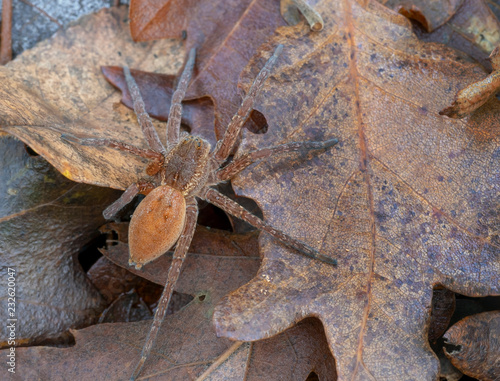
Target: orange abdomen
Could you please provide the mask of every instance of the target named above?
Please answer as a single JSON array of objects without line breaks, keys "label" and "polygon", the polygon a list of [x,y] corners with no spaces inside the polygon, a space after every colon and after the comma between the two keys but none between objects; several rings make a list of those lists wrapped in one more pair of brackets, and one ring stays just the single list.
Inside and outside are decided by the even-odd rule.
[{"label": "orange abdomen", "polygon": [[130,258],[129,263],[139,269],[143,265],[159,257],[171,248],[176,242],[182,232],[185,223],[186,207],[185,200],[181,192],[169,186],[164,185],[156,188],[149,193],[139,205],[135,211],[130,222],[129,229],[129,244]]}]

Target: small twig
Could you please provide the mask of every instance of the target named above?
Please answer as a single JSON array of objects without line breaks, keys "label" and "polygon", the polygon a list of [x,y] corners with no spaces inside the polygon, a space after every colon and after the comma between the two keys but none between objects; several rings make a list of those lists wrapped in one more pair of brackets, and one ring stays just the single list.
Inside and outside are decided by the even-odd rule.
[{"label": "small twig", "polygon": [[39,12],[45,16],[51,21],[55,23],[60,28],[64,27],[63,26],[58,20],[50,15],[45,11],[42,9],[38,7],[29,1],[27,0],[19,0],[21,1],[29,6],[30,6],[35,9]]},{"label": "small twig", "polygon": [[3,65],[7,63],[12,60],[12,35],[11,31],[12,27],[12,0],[3,0],[2,11],[1,41],[0,52],[0,64]]},{"label": "small twig", "polygon": [[225,361],[245,343],[246,342],[240,341],[236,341],[233,345],[224,352],[210,367],[206,369],[204,373],[199,376],[196,380],[197,381],[204,381],[207,377],[211,375],[211,373]]}]

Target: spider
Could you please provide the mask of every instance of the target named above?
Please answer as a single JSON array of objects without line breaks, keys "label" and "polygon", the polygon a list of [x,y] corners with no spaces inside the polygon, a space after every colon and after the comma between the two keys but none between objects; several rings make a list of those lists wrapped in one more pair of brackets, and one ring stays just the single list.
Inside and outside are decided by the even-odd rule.
[{"label": "spider", "polygon": [[182,107],[181,103],[192,75],[195,59],[195,49],[191,50],[172,99],[167,126],[167,147],[163,146],[147,112],[137,85],[128,68],[124,67],[125,78],[133,101],[135,113],[149,148],[145,150],[114,140],[89,138],[83,139],[68,134],[61,137],[66,140],[89,146],[105,146],[126,151],[151,160],[145,172],[149,176],[129,186],[118,200],[109,206],[103,213],[106,220],[112,217],[139,193],[147,194],[133,214],[129,227],[130,264],[138,268],[162,255],[177,242],[164,290],[156,310],[152,326],[131,380],[137,378],[151,350],[164,318],[175,285],[194,233],[198,214],[197,199],[208,201],[228,213],[271,235],[299,253],[332,265],[336,264],[335,259],[322,254],[306,244],[289,236],[268,224],[214,188],[219,183],[227,181],[253,163],[269,157],[303,149],[312,150],[326,149],[337,143],[337,138],[319,142],[294,142],[257,150],[241,156],[225,164],[235,145],[243,125],[251,112],[254,101],[276,62],[283,48],[280,44],[259,73],[227,128],[223,137],[212,151],[210,143],[199,137],[180,132]]}]

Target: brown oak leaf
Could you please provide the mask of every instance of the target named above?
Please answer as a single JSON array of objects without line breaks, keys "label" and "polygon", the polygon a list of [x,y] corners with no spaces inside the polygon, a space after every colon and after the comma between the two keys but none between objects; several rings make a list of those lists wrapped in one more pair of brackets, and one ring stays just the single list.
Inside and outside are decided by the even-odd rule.
[{"label": "brown oak leaf", "polygon": [[420,23],[427,32],[431,32],[444,24],[453,17],[464,1],[465,0],[447,0],[443,1],[429,0],[378,0],[379,2],[409,18],[414,19]]},{"label": "brown oak leaf", "polygon": [[470,376],[481,380],[488,381],[498,380],[500,377],[500,311],[492,311],[466,317],[451,327],[444,335],[446,344],[457,346],[456,349],[450,350],[444,349],[445,353],[451,360],[452,364],[464,373]]},{"label": "brown oak leaf", "polygon": [[500,269],[498,195],[500,187],[498,102],[484,109],[481,117],[460,121],[439,116],[438,112],[465,83],[482,78],[484,72],[479,66],[466,60],[463,54],[440,45],[421,43],[412,32],[409,21],[375,2],[346,0],[337,2],[321,1],[316,4],[326,23],[322,33],[311,35],[307,28],[279,29],[241,75],[242,87],[248,89],[257,67],[268,57],[274,45],[284,44],[283,53],[255,108],[265,115],[270,125],[269,132],[259,139],[247,133],[243,146],[246,150],[294,141],[338,138],[340,143],[333,149],[308,160],[270,160],[256,165],[234,180],[237,192],[255,200],[263,211],[265,220],[339,260],[336,268],[298,256],[266,237],[261,238],[263,263],[254,280],[227,296],[217,307],[214,316],[218,334],[238,340],[257,340],[277,334],[305,317],[316,316],[323,322],[330,347],[336,359],[339,379],[421,380],[437,378],[439,364],[427,341],[433,285],[440,285],[468,296],[483,296],[500,293]]},{"label": "brown oak leaf", "polygon": [[[176,76],[146,72],[135,70],[130,70],[139,88],[140,92],[145,104],[146,110],[150,116],[163,121],[167,121],[171,103],[171,98],[175,89]],[[212,102],[207,97],[193,101],[187,101],[183,103],[182,125],[188,128],[214,145],[216,142],[213,130],[214,120],[214,112]],[[133,105],[129,90],[126,84],[122,68],[114,66],[107,66],[102,68],[103,73],[107,80],[122,92],[122,97],[121,101],[128,107],[132,109]]]},{"label": "brown oak leaf", "polygon": [[[187,1],[169,0],[134,0],[130,4],[131,34],[135,40],[140,41],[162,38],[181,38],[184,30],[186,36],[185,47],[187,52],[193,47],[197,48],[194,76],[187,90],[186,100],[208,97],[212,100],[215,108],[215,131],[217,139],[221,138],[229,122],[241,103],[241,98],[237,88],[238,76],[258,48],[274,31],[279,26],[286,25],[280,13],[279,1],[255,0],[217,0]],[[245,124],[248,129],[256,133],[266,128],[260,115],[256,115]]]},{"label": "brown oak leaf", "polygon": [[[421,41],[442,43],[459,50],[465,52],[482,64],[486,69],[491,70],[491,66],[487,59],[489,55],[496,46],[500,44],[500,23],[497,17],[493,14],[488,5],[492,6],[492,2],[483,0],[462,0],[458,8],[453,8],[455,12],[450,19],[436,29],[429,33],[418,27],[413,28],[415,32]],[[427,9],[449,7],[448,1],[425,1],[428,5]],[[400,0],[395,0],[394,4],[400,3]],[[402,1],[409,4],[414,2],[408,2],[405,0]],[[447,14],[443,21],[448,18]],[[407,14],[407,17],[412,17]]]},{"label": "brown oak leaf", "polygon": [[[149,43],[135,44],[130,37],[126,18],[127,7],[100,10],[98,13],[84,17],[68,29],[57,33],[52,39],[42,42],[33,49],[26,51],[9,64],[0,68],[0,128],[24,141],[67,177],[75,181],[120,189],[124,189],[131,183],[141,179],[146,162],[136,156],[112,149],[98,149],[70,143],[61,139],[62,133],[79,136],[117,139],[146,149],[144,138],[139,128],[135,128],[136,118],[133,112],[119,102],[121,94],[106,82],[99,67],[106,65],[125,65],[150,72],[159,71],[173,74],[181,67],[183,58],[179,42],[165,40]],[[165,138],[165,123],[156,123],[161,140]],[[213,125],[205,125],[206,131],[213,131]],[[203,134],[194,128],[192,133]]]},{"label": "brown oak leaf", "polygon": [[[14,333],[18,344],[25,344],[56,336],[71,327],[80,327],[94,323],[104,306],[102,298],[87,279],[77,259],[79,251],[98,234],[97,228],[103,223],[102,210],[118,196],[118,192],[82,184],[76,184],[66,179],[41,157],[30,155],[21,141],[3,134],[0,138],[0,266],[5,277],[5,286],[0,293],[0,305],[5,312],[3,316],[16,326]],[[11,331],[4,329],[0,338],[0,346],[5,347]],[[13,269],[12,290],[7,288],[7,269]],[[7,294],[13,290],[14,295]]]},{"label": "brown oak leaf", "polygon": [[[232,342],[223,338],[217,338],[211,321],[214,307],[223,295],[247,281],[254,275],[259,263],[257,248],[257,235],[253,233],[239,235],[200,227],[195,237],[177,288],[180,292],[193,294],[196,298],[184,308],[169,317],[161,329],[159,338],[142,376],[152,380],[211,379],[244,379],[248,380],[279,379],[303,381],[313,371],[324,380],[335,380],[335,363],[329,351],[321,324],[316,319],[310,319],[274,338],[257,343]],[[23,368],[22,379],[63,379],[94,380],[97,374],[100,379],[124,379],[129,377],[150,326],[149,320],[135,323],[119,323],[98,325],[79,331],[73,331],[76,341],[75,347],[65,349],[42,347],[23,348],[17,350],[17,360]],[[155,268],[149,265],[143,266],[147,276],[160,284],[164,284],[169,262],[166,255]],[[126,244],[111,246],[105,254],[121,265],[129,259]]]}]

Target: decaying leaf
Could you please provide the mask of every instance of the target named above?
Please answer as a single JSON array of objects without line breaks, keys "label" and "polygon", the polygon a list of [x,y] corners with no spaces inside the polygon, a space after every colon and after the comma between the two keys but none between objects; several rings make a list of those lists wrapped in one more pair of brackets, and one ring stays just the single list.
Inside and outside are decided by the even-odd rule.
[{"label": "decaying leaf", "polygon": [[446,330],[448,327],[452,316],[455,310],[455,294],[451,291],[444,288],[438,288],[433,290],[432,305],[431,320],[429,326],[429,331],[428,336],[431,343],[435,342]]},{"label": "decaying leaf", "polygon": [[491,311],[467,317],[463,319],[451,327],[445,334],[446,344],[456,346],[456,349],[448,350],[444,348],[445,353],[451,360],[452,364],[466,374],[484,381],[496,380],[500,379],[500,311]]},{"label": "decaying leaf", "polygon": [[[257,235],[253,233],[241,235],[212,230],[200,227],[195,237],[180,280],[176,289],[196,296],[190,304],[169,317],[163,327],[143,376],[151,380],[176,380],[200,378],[209,380],[232,379],[260,380],[265,379],[281,379],[303,381],[312,370],[323,380],[335,380],[335,365],[327,345],[321,324],[316,320],[310,319],[274,338],[257,343],[234,343],[227,339],[217,338],[211,320],[214,306],[224,294],[247,281],[255,274],[259,261],[257,249]],[[63,379],[94,380],[98,374],[101,379],[125,379],[129,377],[150,326],[149,320],[135,323],[102,324],[74,332],[76,343],[74,347],[65,349],[42,347],[22,348],[17,351],[17,360],[23,368],[23,379],[43,379],[58,380]],[[121,250],[119,245],[110,247],[108,255],[120,264],[128,260],[128,250]],[[149,264],[143,267],[150,278],[163,285],[167,273],[156,270]],[[68,362],[74,366],[68,367]]]},{"label": "decaying leaf", "polygon": [[420,23],[424,27],[427,32],[431,32],[435,29],[440,27],[453,17],[462,4],[464,0],[397,0],[378,0],[379,2],[409,18],[414,19]]},{"label": "decaying leaf", "polygon": [[[145,320],[151,318],[153,315],[152,311],[157,307],[157,303],[164,288],[132,273],[125,268],[118,266],[110,261],[106,257],[101,257],[89,270],[87,274],[93,285],[97,288],[99,292],[105,299],[108,305],[99,318],[99,323],[106,322],[124,322]],[[172,300],[167,310],[167,313],[173,313],[192,300],[191,296],[184,294],[174,293]],[[120,232],[124,227],[128,229],[128,223],[108,223],[99,230],[106,230],[120,236]],[[115,239],[110,242],[117,242]]]},{"label": "decaying leaf", "polygon": [[500,89],[500,46],[494,49],[490,56],[491,63],[494,71],[486,78],[469,85],[458,92],[454,101],[451,106],[446,108],[439,112],[440,115],[445,115],[454,118],[463,118],[476,110],[490,100]]},{"label": "decaying leaf", "polygon": [[[82,247],[97,235],[97,228],[103,223],[102,210],[119,195],[117,191],[73,183],[54,170],[45,160],[38,156],[30,156],[22,143],[12,137],[2,135],[0,141],[0,263],[5,277],[8,268],[14,269],[14,300],[8,300],[7,287],[3,288],[0,295],[0,304],[7,318],[8,302],[14,303],[15,316],[17,320],[15,333],[18,344],[32,342],[59,334],[71,327],[84,326],[92,323],[104,307],[103,300],[87,279],[78,262],[77,256]],[[1,338],[1,347],[5,346],[9,332],[4,329]]]},{"label": "decaying leaf", "polygon": [[[185,269],[192,266],[200,273],[183,280],[183,272],[176,288],[181,292],[194,295],[200,290],[199,284],[211,284],[216,281],[211,279],[209,274],[203,275],[203,266],[199,267],[196,263],[200,261],[206,261],[205,267],[210,263],[209,268],[221,266],[219,262],[224,261],[226,257],[228,262],[225,266],[238,268],[236,278],[247,278],[246,272],[255,273],[258,267],[259,257],[255,247],[257,235],[256,231],[239,235],[199,226],[194,236],[186,262],[193,264],[185,265]],[[146,264],[140,271],[129,265],[129,252],[126,235],[122,234],[115,243],[116,244],[100,251],[106,258],[129,271],[158,284],[164,286],[171,261],[172,252],[168,253],[154,262]],[[214,289],[214,292],[224,294],[223,290]],[[218,262],[214,258],[219,258]],[[193,282],[193,278],[198,280]]]},{"label": "decaying leaf", "polygon": [[345,0],[336,2],[320,1],[315,6],[325,20],[324,32],[312,35],[305,26],[278,30],[241,75],[242,86],[248,89],[255,72],[278,43],[284,44],[283,53],[255,108],[265,115],[271,127],[265,137],[247,134],[243,147],[249,149],[308,139],[319,140],[337,137],[340,143],[334,149],[306,160],[270,160],[254,166],[234,181],[237,193],[253,198],[261,208],[267,221],[339,260],[338,268],[333,268],[295,255],[266,237],[260,238],[264,260],[258,274],[251,282],[225,297],[217,307],[214,316],[218,334],[238,340],[258,340],[281,332],[307,316],[317,316],[323,322],[330,347],[336,359],[339,379],[420,380],[437,378],[438,362],[428,345],[427,335],[433,286],[440,284],[453,291],[474,297],[500,293],[500,270],[498,194],[500,188],[498,108],[484,108],[482,117],[459,121],[439,116],[438,112],[465,83],[483,78],[485,72],[476,64],[467,61],[462,54],[440,45],[421,43],[412,32],[410,22],[375,2]]},{"label": "decaying leaf", "polygon": [[[229,122],[242,101],[237,88],[238,76],[258,48],[274,31],[276,27],[286,24],[280,13],[279,2],[263,0],[252,1],[248,0],[211,0],[193,1],[163,0],[158,1],[148,0],[136,0],[131,2],[130,11],[131,18],[130,29],[134,39],[140,41],[162,38],[182,38],[183,32],[186,36],[185,47],[187,52],[193,47],[197,48],[194,76],[187,90],[186,100],[210,97],[215,107],[215,131],[217,139],[221,138]],[[257,132],[266,127],[258,116],[246,123],[247,129]]]},{"label": "decaying leaf", "polygon": [[[176,76],[145,72],[134,70],[130,70],[139,88],[145,103],[146,110],[150,116],[163,121],[167,121],[171,103],[171,99],[175,86],[175,82]],[[190,131],[195,131],[197,135],[202,137],[211,143],[216,144],[215,137],[213,130],[214,120],[214,112],[212,103],[207,97],[193,101],[183,102],[182,124],[190,128]],[[132,109],[133,105],[129,91],[125,81],[122,68],[113,66],[102,68],[104,76],[116,87],[122,92],[122,97],[121,101],[128,107]]]},{"label": "decaying leaf", "polygon": [[[497,17],[493,14],[485,0],[462,0],[461,5],[447,22],[430,33],[426,32],[420,28],[416,27],[413,29],[421,41],[442,43],[459,50],[465,52],[482,64],[486,69],[491,70],[490,64],[487,60],[488,56],[496,46],[500,44],[500,23]],[[434,6],[443,7],[447,1],[432,1]],[[491,5],[491,1],[487,2]]]},{"label": "decaying leaf", "polygon": [[102,256],[89,270],[87,274],[93,285],[97,288],[108,304],[115,300],[121,295],[128,292],[133,289],[143,286],[141,283],[146,282],[143,278],[137,276],[131,273],[127,270],[114,264]]},{"label": "decaying leaf", "polygon": [[[135,44],[129,36],[126,7],[104,9],[97,13],[83,18],[67,30],[57,33],[55,37],[38,45],[34,49],[25,52],[5,67],[0,67],[0,128],[26,142],[67,177],[76,181],[123,189],[143,176],[144,161],[133,155],[111,149],[98,149],[70,143],[61,139],[61,134],[68,133],[78,136],[106,137],[118,139],[145,149],[143,135],[136,124],[134,112],[119,103],[120,94],[107,83],[99,68],[104,65],[124,65],[148,71],[159,71],[173,74],[181,67],[183,58],[180,44],[174,41],[164,40],[152,43]],[[159,135],[164,139],[164,124],[159,124]]]},{"label": "decaying leaf", "polygon": [[[329,345],[337,360],[339,378],[397,380],[434,379],[439,365],[426,342],[433,285],[440,284],[467,295],[499,294],[498,213],[494,196],[498,193],[498,101],[466,121],[448,120],[437,113],[466,82],[484,77],[484,70],[464,60],[464,56],[437,45],[421,44],[410,31],[410,22],[369,1],[344,0],[336,2],[319,1],[317,7],[325,20],[325,31],[313,35],[304,24],[292,29],[282,29],[248,66],[256,68],[279,41],[286,48],[257,108],[270,122],[270,132],[257,140],[248,133],[245,148],[282,142],[336,137],[341,141],[336,148],[317,156],[266,161],[239,178],[237,185],[258,202],[268,221],[340,260],[337,269],[310,261],[264,237],[261,242],[264,256],[261,270],[252,281],[224,299],[215,312],[218,332],[236,339],[254,340],[277,334],[308,316],[318,316],[324,324]],[[44,89],[69,87],[61,100],[43,102],[37,76],[28,73],[20,91],[21,67],[3,72],[4,92],[0,98],[1,125],[32,143],[61,170],[60,158],[80,160],[66,175],[76,173],[81,181],[96,182],[121,188],[136,180],[144,165],[134,157],[113,151],[66,145],[59,140],[61,131],[86,134],[94,128],[98,137],[112,136],[139,146],[144,143],[130,113],[119,106],[111,107],[120,97],[102,85],[110,93],[91,102],[90,92],[101,92],[95,81],[85,82],[87,62],[93,70],[103,63],[88,57],[69,67],[77,50],[64,54],[57,50],[77,45],[82,51],[92,51],[99,29],[107,31],[103,46],[126,44],[114,38],[121,33],[123,13],[110,10],[65,32],[72,40],[60,35],[31,54],[38,66],[48,54],[63,57],[40,69],[48,84]],[[197,277],[185,277],[198,286],[208,276],[218,279],[240,276],[233,263],[224,268],[224,257],[215,262],[196,259],[205,272]],[[123,62],[143,70],[155,58],[140,49],[123,54]],[[128,353],[136,359],[147,329],[138,327],[138,344]],[[177,342],[164,344],[175,359],[183,342],[170,335]],[[248,70],[241,77],[245,89],[255,74]],[[157,52],[158,60],[166,59],[153,43],[143,49]],[[238,44],[219,56],[226,63]],[[84,93],[87,103],[66,95]],[[59,65],[69,80],[59,83]],[[153,361],[178,364],[159,356]],[[202,301],[209,300],[212,295],[204,292]],[[212,306],[201,313],[212,316]],[[239,39],[245,53],[246,39]],[[241,277],[233,286],[250,279]],[[73,72],[80,73],[73,84]]]}]

